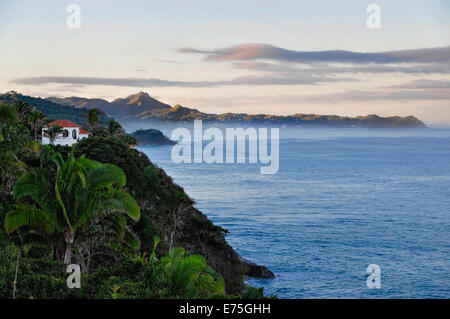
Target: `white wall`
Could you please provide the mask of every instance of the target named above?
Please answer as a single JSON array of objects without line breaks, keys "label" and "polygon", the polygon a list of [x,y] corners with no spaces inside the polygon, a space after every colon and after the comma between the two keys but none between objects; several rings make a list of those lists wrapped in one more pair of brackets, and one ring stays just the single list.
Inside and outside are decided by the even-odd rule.
[{"label": "white wall", "polygon": [[[80,140],[88,137],[88,135],[86,134],[79,134],[79,129],[77,126],[76,128],[72,127],[64,127],[63,129],[68,131],[68,136],[63,138],[63,134],[59,134],[57,138],[54,140],[54,144],[57,145],[64,145],[71,146],[78,142]],[[43,128],[42,131],[42,144],[51,144],[49,138],[44,136],[45,128]],[[74,139],[72,135],[73,130],[77,131],[76,132],[76,138]]]}]

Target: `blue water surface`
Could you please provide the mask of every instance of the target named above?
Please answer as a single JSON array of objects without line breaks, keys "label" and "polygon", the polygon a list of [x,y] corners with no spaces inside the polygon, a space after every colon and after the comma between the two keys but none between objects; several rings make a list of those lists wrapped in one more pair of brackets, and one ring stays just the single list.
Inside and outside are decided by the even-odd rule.
[{"label": "blue water surface", "polygon": [[[139,147],[152,161],[162,168],[197,201],[196,206],[215,223],[229,230],[227,240],[244,258],[266,266],[276,274],[276,278],[269,280],[248,279],[248,283],[255,286],[264,286],[266,294],[276,294],[281,298],[450,298],[450,130],[438,129],[416,130],[304,129],[281,129],[279,173],[272,175],[260,175],[259,170],[260,164],[175,164],[170,157],[172,146]],[[366,284],[368,264],[378,264],[381,268],[381,289],[369,289]]]}]

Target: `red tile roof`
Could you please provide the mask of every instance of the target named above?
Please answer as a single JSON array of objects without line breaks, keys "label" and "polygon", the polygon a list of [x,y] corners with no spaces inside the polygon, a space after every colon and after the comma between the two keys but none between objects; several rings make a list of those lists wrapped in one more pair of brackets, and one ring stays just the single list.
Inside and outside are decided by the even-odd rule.
[{"label": "red tile roof", "polygon": [[49,122],[49,126],[57,125],[61,127],[78,127],[79,129],[79,134],[85,134],[89,135],[91,133],[81,128],[81,126],[68,120],[57,120],[50,123]]},{"label": "red tile roof", "polygon": [[54,121],[49,124],[50,126],[57,125],[61,127],[80,127],[80,125],[78,125],[68,120],[58,120]]}]

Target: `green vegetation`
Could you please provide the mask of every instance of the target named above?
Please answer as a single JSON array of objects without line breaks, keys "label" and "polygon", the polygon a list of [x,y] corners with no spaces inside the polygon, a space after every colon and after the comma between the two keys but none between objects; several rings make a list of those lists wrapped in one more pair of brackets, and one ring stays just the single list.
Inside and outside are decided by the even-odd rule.
[{"label": "green vegetation", "polygon": [[86,114],[82,116],[86,119],[86,123],[85,121],[84,125],[88,131],[92,132],[101,125],[101,122],[99,118],[100,112],[100,110],[93,108],[94,109],[90,109],[87,114]]},{"label": "green vegetation", "polygon": [[118,122],[114,120],[110,120],[107,125],[106,130],[108,138],[109,137],[116,138],[125,135],[125,131],[122,127]]},{"label": "green vegetation", "polygon": [[[86,121],[84,116],[88,113],[88,109],[82,107],[78,108],[73,106],[58,104],[46,99],[38,98],[25,95],[12,91],[4,94],[0,94],[0,103],[8,103],[13,104],[17,101],[22,101],[33,107],[37,110],[45,114],[49,120],[52,119],[65,119],[81,125]],[[99,117],[102,123],[107,123],[109,117],[104,113],[102,111]]]},{"label": "green vegetation", "polygon": [[[210,267],[206,266],[203,257],[187,253],[181,248],[175,248],[161,258],[157,258],[155,253],[149,256],[134,254],[111,244],[110,250],[115,254],[104,259],[101,266],[81,273],[81,289],[68,289],[66,283],[68,275],[65,271],[64,264],[54,260],[50,255],[44,255],[37,258],[15,246],[8,246],[0,250],[0,298],[12,298],[15,292],[15,298],[23,299],[50,298],[54,299],[71,298],[101,299],[170,298],[226,298],[223,279],[214,272]],[[20,264],[17,274],[17,280],[15,275],[18,260]],[[13,291],[13,282],[17,282],[16,291]]]},{"label": "green vegetation", "polygon": [[[24,226],[28,226],[41,231],[48,235],[58,234],[65,239],[65,247],[64,264],[70,264],[72,257],[72,245],[75,239],[75,235],[81,232],[78,237],[91,241],[95,236],[99,242],[106,236],[124,238],[127,232],[126,223],[126,218],[122,213],[126,213],[135,220],[139,219],[140,214],[138,206],[132,197],[120,189],[125,186],[126,178],[122,170],[116,166],[108,164],[102,164],[88,159],[83,156],[76,158],[71,153],[65,162],[59,152],[48,156],[43,156],[41,160],[50,158],[56,167],[56,176],[50,176],[48,167],[49,163],[44,163],[43,168],[32,170],[17,181],[14,188],[14,199],[18,201],[14,209],[7,213],[5,223],[5,229],[8,234]],[[33,200],[32,204],[19,201],[28,196]],[[138,240],[134,240],[132,244],[138,247]],[[47,148],[42,151],[51,152],[51,148]],[[59,240],[51,243],[58,246]],[[78,245],[87,245],[82,242]]]},{"label": "green vegetation", "polygon": [[[93,132],[90,137],[79,142],[74,147],[49,145],[41,145],[38,140],[40,128],[50,120],[26,103],[19,102],[12,104],[0,104],[0,174],[1,180],[0,197],[0,298],[221,298],[255,296],[262,298],[262,294],[245,292],[239,295],[243,288],[243,266],[239,257],[224,239],[225,230],[215,225],[193,207],[194,201],[159,168],[154,165],[145,155],[130,147],[126,137],[119,123],[110,121],[105,128],[92,116],[85,116]],[[81,289],[67,289],[66,264],[77,263],[82,269]]]}]

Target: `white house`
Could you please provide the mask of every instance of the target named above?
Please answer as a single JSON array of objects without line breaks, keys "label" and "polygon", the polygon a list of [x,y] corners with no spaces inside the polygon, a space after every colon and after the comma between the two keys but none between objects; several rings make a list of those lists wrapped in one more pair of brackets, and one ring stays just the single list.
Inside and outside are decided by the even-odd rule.
[{"label": "white house", "polygon": [[[76,143],[80,140],[88,137],[89,133],[81,128],[81,126],[74,123],[68,120],[57,120],[50,123],[49,126],[57,125],[61,127],[63,131],[57,137],[54,141],[54,145],[64,145],[71,146]],[[48,127],[44,127],[42,130],[42,144],[51,144],[50,139],[46,131]]]}]

